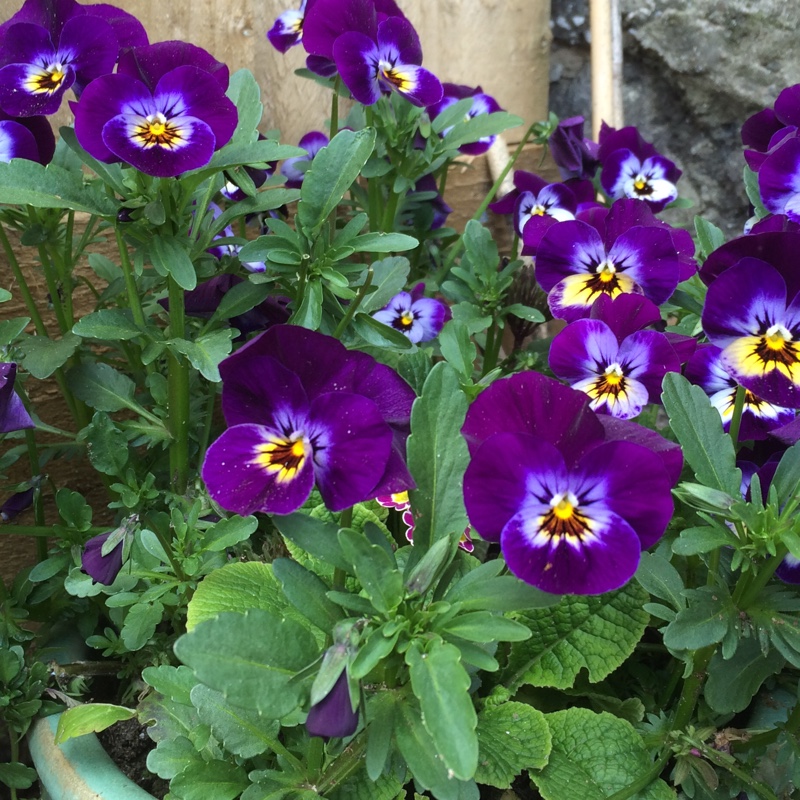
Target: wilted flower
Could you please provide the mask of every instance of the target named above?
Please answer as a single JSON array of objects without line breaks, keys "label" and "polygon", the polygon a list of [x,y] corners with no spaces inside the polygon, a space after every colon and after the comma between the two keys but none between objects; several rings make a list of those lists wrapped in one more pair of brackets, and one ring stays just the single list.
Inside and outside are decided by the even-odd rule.
[{"label": "wilted flower", "polygon": [[609,418],[610,425],[589,409],[586,396],[536,372],[524,372],[496,381],[472,403],[462,429],[472,457],[464,478],[464,498],[471,525],[485,540],[498,541],[510,570],[523,580],[550,593],[600,594],[623,586],[635,573],[642,550],[652,546],[662,535],[673,513],[671,488],[679,477],[682,460],[679,447],[632,423]]},{"label": "wilted flower", "polygon": [[21,399],[14,391],[14,386],[16,375],[16,363],[0,363],[0,434],[22,429],[35,427],[34,423],[24,406]]},{"label": "wilted flower", "polygon": [[309,709],[305,725],[309,735],[327,739],[334,738],[342,738],[352,735],[357,729],[359,717],[357,707],[353,709],[347,671],[345,668],[341,673],[333,687],[327,695]]},{"label": "wilted flower", "polygon": [[440,300],[423,297],[425,283],[420,283],[409,292],[402,292],[394,296],[384,308],[372,314],[373,318],[403,333],[414,343],[429,341],[436,337],[451,316],[450,308]]},{"label": "wilted flower", "polygon": [[548,144],[552,157],[559,169],[562,179],[576,178],[593,180],[599,164],[597,156],[599,148],[598,144],[584,137],[584,119],[581,115],[560,121],[548,140]]},{"label": "wilted flower", "polygon": [[[0,519],[4,522],[8,522],[12,520],[23,511],[30,507],[33,503],[35,487],[32,485],[27,489],[15,493],[5,500],[0,508]],[[34,479],[37,484],[39,479]]]},{"label": "wilted flower", "polygon": [[304,504],[316,482],[327,508],[338,511],[381,494],[393,493],[414,487],[403,458],[414,393],[396,373],[363,352],[348,351],[337,339],[296,326],[279,324],[255,338],[219,365],[223,383],[222,404],[228,428],[208,449],[201,473],[212,498],[226,509],[242,514],[257,512],[288,514]]}]

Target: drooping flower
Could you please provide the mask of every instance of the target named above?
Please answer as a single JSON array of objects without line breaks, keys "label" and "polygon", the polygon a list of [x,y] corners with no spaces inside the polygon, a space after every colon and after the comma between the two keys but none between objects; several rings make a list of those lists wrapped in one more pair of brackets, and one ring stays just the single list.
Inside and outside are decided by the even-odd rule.
[{"label": "drooping flower", "polygon": [[637,317],[646,324],[661,320],[657,307],[641,296],[624,294],[612,299],[606,295],[599,296],[593,307],[591,318],[573,321],[555,336],[550,349],[549,364],[554,373],[574,388],[589,395],[591,409],[624,419],[630,419],[638,415],[648,403],[659,402],[663,377],[669,371],[680,371],[681,361],[666,334],[658,331],[632,328],[630,320]]},{"label": "drooping flower", "polygon": [[35,427],[35,424],[25,408],[20,398],[14,391],[14,385],[16,377],[16,363],[11,362],[7,363],[0,363],[0,434],[18,430]]},{"label": "drooping flower", "polygon": [[[800,239],[800,233],[767,233],[741,237],[728,245],[722,255],[714,258],[704,279],[713,279],[709,286],[701,320],[708,339],[722,349],[721,362],[735,381],[766,402],[787,408],[800,408],[800,277],[796,273],[796,251],[793,247]],[[724,263],[738,253],[744,255],[727,268]],[[762,257],[752,257],[749,252],[759,252]]]},{"label": "drooping flower", "polygon": [[342,738],[352,735],[357,729],[359,716],[357,706],[354,710],[352,702],[347,671],[345,668],[341,673],[333,687],[327,695],[317,703],[310,707],[305,725],[308,733],[311,737],[333,738]]},{"label": "drooping flower", "polygon": [[[701,386],[709,396],[712,404],[720,414],[725,432],[729,430],[733,415],[738,384],[725,367],[722,358],[722,349],[712,344],[700,345],[686,365],[685,375],[691,382]],[[775,405],[762,399],[746,389],[739,436],[740,440],[764,440],[769,432],[788,424],[795,418],[795,410]]]},{"label": "drooping flower", "polygon": [[[589,407],[587,396],[540,374],[524,372],[496,381],[472,403],[462,429],[472,457],[464,478],[464,498],[471,525],[486,540],[499,542],[509,569],[521,579],[549,593],[600,594],[623,586],[636,571],[642,550],[652,546],[662,535],[672,515],[671,487],[678,479],[682,461],[679,448],[633,423],[617,420],[607,427]],[[651,447],[654,436],[662,443]]]},{"label": "drooping flower", "polygon": [[[33,504],[35,487],[32,483],[28,488],[15,493],[6,499],[0,506],[0,520],[7,522],[11,521]],[[37,485],[40,478],[35,478],[34,481]]]},{"label": "drooping flower", "polygon": [[575,178],[593,180],[599,164],[597,156],[599,148],[598,144],[584,137],[584,119],[581,115],[560,121],[548,140],[548,144],[552,157],[559,169],[562,179]]},{"label": "drooping flower", "polygon": [[[465,115],[465,121],[482,114],[494,113],[502,110],[495,98],[483,92],[480,86],[472,87],[465,85],[449,83],[442,83],[443,95],[441,100],[429,107],[428,112],[431,119],[435,119],[445,110],[463,99],[471,98],[472,102]],[[479,155],[486,152],[490,147],[496,138],[495,134],[487,137],[482,137],[476,141],[463,144],[458,148],[460,152],[469,155]],[[441,134],[444,138],[453,126],[444,129]]]},{"label": "drooping flower", "polygon": [[123,565],[123,559],[125,542],[124,537],[116,537],[109,548],[105,545],[108,541],[118,531],[110,531],[93,537],[86,542],[81,557],[81,571],[89,575],[94,582],[109,585],[113,584]]},{"label": "drooping flower", "polygon": [[395,372],[364,353],[347,350],[337,339],[296,326],[279,324],[256,337],[219,365],[223,382],[222,403],[228,429],[209,447],[201,473],[212,498],[224,508],[244,515],[259,511],[286,515],[302,506],[316,483],[327,507],[335,512],[382,494],[395,493],[414,487],[403,458],[414,392]]},{"label": "drooping flower", "polygon": [[409,292],[402,292],[394,296],[384,308],[372,314],[373,318],[403,333],[414,343],[429,341],[435,338],[451,316],[450,308],[440,300],[423,297],[425,283],[420,283]]},{"label": "drooping flower", "polygon": [[[684,238],[676,234],[687,232],[676,231],[655,219],[647,204],[637,200],[617,200],[607,213],[598,213],[591,217],[593,224],[579,219],[559,223],[547,229],[536,251],[537,279],[544,290],[549,293],[548,301],[554,316],[570,321],[587,316],[595,300],[603,294],[615,297],[623,293],[642,294],[659,305],[671,296],[679,281],[690,276],[692,269],[687,261]],[[688,245],[694,249],[689,236]]]},{"label": "drooping flower", "polygon": [[678,196],[676,184],[682,173],[673,162],[657,153],[652,144],[645,141],[636,128],[632,126],[616,130],[603,123],[599,135],[598,159],[601,163],[601,184],[608,195],[614,200],[625,198],[644,200],[657,212]]},{"label": "drooping flower", "polygon": [[113,71],[120,48],[146,44],[147,37],[143,27],[132,15],[113,6],[97,5],[82,6],[72,0],[27,0],[22,8],[0,27],[0,107],[11,116],[28,116],[53,113],[58,110],[65,92],[72,87],[77,97],[89,81]]},{"label": "drooping flower", "polygon": [[[123,161],[148,174],[158,177],[170,177],[207,165],[215,151],[229,142],[237,123],[237,109],[225,93],[227,74],[213,68],[218,62],[199,48],[188,49],[178,42],[170,42],[161,47],[136,48],[129,54],[117,73],[98,78],[89,85],[73,108],[75,115],[75,133],[82,146],[99,161]],[[198,50],[208,58],[194,58]],[[196,63],[185,63],[187,54]],[[176,61],[182,66],[169,68]]]},{"label": "drooping flower", "polygon": [[301,187],[307,170],[308,170],[314,158],[321,149],[329,144],[329,138],[324,133],[317,131],[307,132],[300,140],[297,146],[306,150],[306,155],[289,158],[284,161],[280,168],[281,173],[286,179],[286,187],[296,189]]}]

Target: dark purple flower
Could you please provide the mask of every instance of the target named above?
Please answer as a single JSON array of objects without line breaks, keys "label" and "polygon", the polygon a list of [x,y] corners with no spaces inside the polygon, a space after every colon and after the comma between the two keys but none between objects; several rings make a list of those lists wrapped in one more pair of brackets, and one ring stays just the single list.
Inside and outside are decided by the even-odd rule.
[{"label": "dark purple flower", "polygon": [[577,208],[577,202],[573,193],[564,183],[546,185],[536,194],[529,191],[522,192],[517,199],[514,215],[515,229],[522,238],[524,255],[534,255],[546,231],[556,223],[575,219]]},{"label": "dark purple flower", "polygon": [[671,296],[681,278],[684,255],[677,249],[670,227],[657,224],[647,204],[637,200],[619,200],[614,203],[608,213],[598,216],[598,227],[578,219],[551,226],[545,233],[536,252],[537,279],[544,290],[549,293],[548,301],[554,316],[570,321],[587,316],[595,300],[604,293],[613,298],[622,293],[642,294],[657,304],[661,304]]},{"label": "dark purple flower", "polygon": [[[515,170],[513,180],[514,188],[500,199],[490,204],[489,209],[498,214],[515,214],[515,227],[517,224],[516,211],[519,198],[524,194],[528,193],[536,197],[548,186],[564,186],[572,196],[577,210],[599,206],[595,199],[595,190],[591,182],[583,179],[570,179],[561,184],[551,184],[546,180],[533,173],[522,170]],[[517,232],[521,237],[522,231],[518,228]]]},{"label": "dark purple flower", "polygon": [[646,444],[649,436],[635,443],[637,425],[616,421],[624,435],[615,437],[613,427],[607,429],[589,408],[586,396],[536,372],[523,372],[495,382],[472,403],[462,429],[472,456],[464,478],[464,498],[471,525],[483,538],[499,542],[509,569],[524,581],[555,594],[597,594],[619,588],[633,576],[643,550],[658,542],[672,515],[671,487],[677,479],[674,457],[679,448],[667,442],[656,451]]},{"label": "dark purple flower", "polygon": [[[443,95],[441,100],[428,108],[429,118],[434,119],[447,108],[466,98],[472,98],[472,103],[465,116],[465,121],[481,114],[487,114],[497,112],[502,110],[496,100],[491,96],[482,92],[481,86],[475,87],[450,83],[442,83]],[[459,147],[460,152],[469,155],[479,155],[486,152],[497,137],[493,135],[481,138],[474,142],[470,142]],[[441,132],[441,136],[445,137],[451,128],[447,128]]]},{"label": "dark purple flower", "polygon": [[[613,299],[603,294],[594,304],[591,319],[582,319],[572,322],[556,335],[551,345],[549,363],[554,373],[574,389],[584,392],[591,398],[590,408],[625,420],[637,416],[648,403],[659,402],[663,377],[669,371],[680,371],[680,360],[666,334],[653,330],[631,329],[630,319],[642,315],[641,306],[649,302],[640,296],[624,294]],[[650,310],[658,314],[657,307],[649,303]]]},{"label": "dark purple flower", "polygon": [[85,544],[81,559],[81,571],[89,575],[94,582],[109,585],[113,584],[122,567],[125,541],[124,536],[119,538],[116,544],[108,551],[104,553],[106,541],[118,531],[110,531],[89,539]]},{"label": "dark purple flower", "polygon": [[560,121],[548,140],[550,151],[563,179],[574,178],[593,180],[599,164],[597,157],[599,145],[584,137],[584,119],[581,115]]},{"label": "dark purple flower", "polygon": [[304,504],[316,482],[326,506],[335,512],[376,496],[414,488],[404,460],[405,444],[409,429],[413,390],[393,371],[362,352],[348,351],[337,339],[293,325],[277,325],[256,337],[219,365],[223,383],[222,403],[228,429],[209,447],[201,473],[212,498],[224,508],[242,514],[257,512],[288,514]]},{"label": "dark purple flower", "polygon": [[[121,73],[100,77],[88,86],[77,104],[73,104],[76,136],[83,147],[99,161],[125,161],[145,173],[158,177],[171,177],[207,165],[215,151],[229,142],[237,123],[237,110],[226,96],[222,76],[192,65],[183,65],[162,74],[152,90],[140,79]],[[145,48],[137,51],[137,64],[147,63]],[[161,66],[170,50],[158,52],[157,64]]]},{"label": "dark purple flower", "polygon": [[797,129],[792,129],[792,134],[783,138],[779,145],[770,149],[758,171],[758,182],[760,195],[767,210],[774,214],[785,214],[792,222],[800,222],[800,139]]},{"label": "dark purple flower", "polygon": [[303,26],[308,0],[301,0],[299,8],[285,11],[277,17],[272,27],[266,34],[268,40],[278,52],[285,53],[292,47],[300,43],[303,35]]},{"label": "dark purple flower", "polygon": [[340,675],[330,692],[321,700],[309,709],[305,725],[308,733],[311,737],[334,738],[344,738],[353,734],[358,726],[358,709],[353,707],[347,671],[345,668]]},{"label": "dark purple flower", "polygon": [[88,82],[113,70],[121,47],[146,44],[147,37],[143,27],[133,16],[110,5],[82,6],[72,0],[27,0],[20,11],[0,27],[0,105],[6,113],[15,116],[28,116],[53,113],[59,109],[64,92],[72,86],[77,97]]},{"label": "dark purple flower", "polygon": [[375,38],[355,30],[348,31],[337,38],[333,47],[334,61],[342,80],[357,101],[365,105],[373,105],[382,95],[397,92],[415,105],[425,107],[437,103],[442,97],[442,85],[432,73],[420,66],[422,62],[422,51],[416,31],[407,19],[399,17],[389,17],[378,24]]},{"label": "dark purple flower", "polygon": [[35,427],[35,424],[25,408],[20,398],[14,391],[14,386],[16,375],[16,363],[0,363],[0,433],[7,433],[12,431]]},{"label": "dark purple flower", "polygon": [[425,283],[420,283],[409,292],[402,292],[394,296],[384,308],[372,314],[373,318],[403,333],[414,343],[429,341],[435,338],[441,331],[444,325],[451,317],[450,309],[445,303],[437,299],[423,297]]},{"label": "dark purple flower", "polygon": [[677,197],[678,193],[675,185],[682,173],[673,162],[657,153],[652,145],[644,140],[634,126],[617,130],[603,124],[599,136],[598,157],[602,165],[601,184],[608,195],[614,200],[626,198],[645,200],[657,213]]},{"label": "dark purple flower", "polygon": [[9,161],[13,158],[26,158],[46,165],[51,161],[55,152],[55,137],[49,122],[46,117],[42,115],[23,117],[13,117],[0,110],[0,161]]},{"label": "dark purple flower", "polygon": [[33,484],[29,488],[11,495],[0,507],[0,520],[8,523],[33,504],[34,494],[35,490]]},{"label": "dark purple flower", "polygon": [[800,127],[800,84],[785,88],[778,96],[773,108],[763,109],[746,120],[741,131],[742,142],[745,146],[744,156],[751,169],[758,172],[768,152],[776,146],[790,130]]},{"label": "dark purple flower", "polygon": [[306,150],[306,155],[294,157],[285,160],[281,166],[281,173],[286,179],[286,187],[291,188],[301,188],[305,175],[317,153],[324,147],[329,144],[329,139],[324,133],[317,131],[312,131],[303,135],[297,146]]},{"label": "dark purple flower", "polygon": [[[691,382],[701,386],[710,397],[711,403],[720,413],[725,431],[729,430],[732,417],[738,384],[726,368],[722,358],[722,349],[709,343],[700,346],[686,365],[685,375]],[[762,399],[749,390],[745,390],[745,397],[741,420],[740,440],[758,440],[765,439],[770,431],[785,426],[795,418],[795,410],[775,405]]]}]

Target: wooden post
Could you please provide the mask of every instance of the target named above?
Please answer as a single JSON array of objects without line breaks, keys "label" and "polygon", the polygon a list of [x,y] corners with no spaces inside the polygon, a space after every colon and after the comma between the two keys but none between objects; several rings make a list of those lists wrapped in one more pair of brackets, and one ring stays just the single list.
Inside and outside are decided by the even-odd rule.
[{"label": "wooden post", "polygon": [[622,73],[622,42],[618,0],[590,0],[591,65],[592,127],[592,138],[597,141],[600,128],[603,121],[615,128],[623,128]]}]

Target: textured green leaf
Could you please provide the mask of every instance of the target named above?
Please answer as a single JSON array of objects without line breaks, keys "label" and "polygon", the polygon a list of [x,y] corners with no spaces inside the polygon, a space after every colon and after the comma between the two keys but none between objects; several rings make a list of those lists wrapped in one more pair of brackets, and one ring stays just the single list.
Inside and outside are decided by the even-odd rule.
[{"label": "textured green leaf", "polygon": [[550,730],[543,713],[524,702],[507,702],[499,705],[486,707],[478,716],[477,732],[479,744],[479,760],[476,781],[480,784],[486,784],[503,789],[510,788],[512,780],[524,770],[543,768],[547,763],[552,745]]},{"label": "textured green leaf", "polygon": [[590,682],[595,683],[604,679],[630,656],[642,635],[650,617],[641,607],[648,601],[647,593],[634,581],[619,590],[598,596],[564,596],[557,605],[544,609],[522,613],[517,618],[531,629],[532,637],[525,642],[512,645],[509,662],[501,682],[513,690],[526,683],[563,689],[571,687],[581,669],[586,668]]},{"label": "textured green leaf", "polygon": [[68,331],[61,339],[56,340],[43,336],[27,336],[18,345],[22,355],[22,363],[25,369],[36,378],[42,380],[48,377],[65,364],[72,355],[81,342],[81,338]]},{"label": "textured green leaf", "polygon": [[720,652],[715,653],[708,666],[708,679],[704,688],[705,700],[716,713],[725,714],[742,711],[747,708],[765,680],[782,669],[785,663],[784,658],[772,648],[765,657],[757,639],[752,637],[740,640],[735,655],[726,661]]},{"label": "textured green leaf", "polygon": [[442,626],[442,630],[452,635],[474,642],[484,643],[502,641],[510,641],[515,642],[527,640],[531,635],[530,630],[523,624],[487,611],[474,611],[460,614],[448,621]]},{"label": "textured green leaf", "polygon": [[205,761],[201,755],[187,737],[179,736],[174,739],[163,740],[157,747],[148,754],[146,764],[148,769],[163,779],[169,780],[182,771],[191,768]]},{"label": "textured green leaf", "polygon": [[305,690],[304,684],[293,677],[318,657],[319,649],[313,635],[299,623],[287,617],[280,617],[256,608],[241,614],[226,612],[198,625],[175,642],[175,653],[181,661],[193,668],[199,680],[213,689],[224,692],[231,703],[257,709],[266,716],[277,719],[288,714],[298,706]]},{"label": "textured green leaf", "polygon": [[261,90],[252,73],[246,69],[240,69],[231,74],[229,85],[226,93],[228,97],[236,106],[238,114],[237,126],[230,141],[236,143],[248,143],[257,138],[257,127],[261,120],[263,112],[263,105],[261,101]]},{"label": "textured green leaf", "polygon": [[56,744],[61,744],[69,739],[89,733],[102,731],[119,721],[130,719],[136,715],[135,710],[111,704],[93,703],[73,707],[65,711],[59,719],[55,738]]},{"label": "textured green leaf", "polygon": [[332,792],[325,794],[332,800],[395,800],[400,794],[403,788],[396,776],[389,774],[378,776],[376,780],[370,779],[365,770],[361,769],[346,780],[342,785]]},{"label": "textured green leaf", "polygon": [[96,411],[89,426],[81,431],[81,439],[86,441],[88,456],[94,468],[107,475],[119,475],[127,462],[129,455],[127,437],[114,423],[105,412]]},{"label": "textured green leaf", "polygon": [[272,290],[269,284],[255,284],[248,281],[244,281],[231,287],[224,295],[213,315],[213,319],[227,319],[247,312],[265,300],[270,294]]},{"label": "textured green leaf", "polygon": [[472,340],[468,327],[463,321],[453,319],[447,322],[440,333],[438,339],[442,355],[453,368],[467,379],[471,379],[474,369],[474,364],[477,354],[476,346]]},{"label": "textured green leaf", "polygon": [[678,538],[673,541],[672,549],[675,554],[685,556],[711,552],[724,546],[730,545],[735,542],[735,536],[726,528],[706,526],[685,529],[680,534]]},{"label": "textured green leaf", "polygon": [[414,346],[408,337],[400,331],[375,319],[371,315],[359,312],[355,316],[351,323],[354,331],[370,346],[403,351],[411,350]]},{"label": "textured green leaf", "polygon": [[[0,321],[0,347],[5,347],[15,342],[22,334],[30,321],[30,317],[16,317]],[[9,293],[7,293],[9,299],[13,296]]]},{"label": "textured green leaf", "polygon": [[371,780],[376,780],[383,774],[386,762],[391,752],[395,725],[396,707],[399,699],[395,693],[386,691],[372,695],[367,701],[368,715],[370,722],[366,730],[367,742],[365,761],[365,767],[366,773]]},{"label": "textured green leaf", "polygon": [[229,329],[218,330],[192,341],[180,338],[171,340],[168,345],[186,356],[192,365],[196,369],[209,381],[216,383],[221,381],[218,367],[221,361],[230,354],[232,345],[233,331]]},{"label": "textured green leaf", "polygon": [[215,760],[191,765],[172,779],[169,789],[183,800],[232,800],[240,795],[249,784],[247,774],[243,767],[230,762]]},{"label": "textured green leaf", "polygon": [[419,243],[415,237],[400,233],[370,232],[356,237],[349,243],[354,250],[360,252],[388,253],[404,251],[414,249]]},{"label": "textured green leaf", "polygon": [[138,406],[134,400],[135,384],[130,378],[107,364],[95,362],[85,362],[71,369],[68,374],[68,383],[72,392],[89,406],[99,411],[112,412],[126,408],[137,410]]},{"label": "textured green leaf", "polygon": [[780,508],[796,495],[800,486],[800,441],[788,449],[782,456],[770,486],[776,490]]},{"label": "textured green leaf", "polygon": [[689,607],[682,610],[666,628],[663,635],[665,645],[672,650],[695,650],[721,641],[728,629],[732,617],[738,613],[728,597],[719,591],[709,590],[695,592],[695,598]]},{"label": "textured green leaf", "polygon": [[305,151],[301,148],[289,145],[284,145],[273,139],[264,139],[251,142],[231,142],[217,152],[207,166],[186,174],[202,177],[221,170],[241,165],[251,165],[270,162],[303,155]]},{"label": "textured green leaf", "polygon": [[457,779],[468,780],[474,776],[478,761],[478,742],[476,732],[477,718],[469,691],[471,679],[462,664],[460,651],[453,645],[433,640],[425,652],[412,645],[406,653],[406,661],[409,665],[412,689],[420,704],[424,724],[433,739],[437,751],[447,768]]},{"label": "textured green leaf", "polygon": [[682,595],[684,584],[680,575],[673,565],[664,557],[654,553],[644,552],[641,556],[640,563],[635,576],[640,585],[650,594],[662,600],[669,602],[675,609],[679,610],[685,607],[685,601]]},{"label": "textured green leaf", "polygon": [[463,121],[456,123],[446,135],[444,139],[446,145],[451,148],[460,148],[463,144],[475,142],[482,138],[498,134],[506,130],[522,125],[524,121],[520,118],[510,113],[501,111],[488,114],[480,114]]},{"label": "textured green leaf", "polygon": [[290,319],[290,323],[313,330],[318,329],[322,318],[323,288],[322,281],[316,278],[311,278],[306,284],[302,300],[299,306],[295,311]]},{"label": "textured green leaf", "polygon": [[138,603],[132,606],[125,618],[120,637],[128,650],[135,651],[143,648],[154,634],[157,626],[161,621],[163,614],[163,605],[157,601],[152,603]]},{"label": "textured green leaf", "polygon": [[211,619],[221,613],[228,611],[243,613],[250,609],[260,609],[272,612],[279,616],[283,613],[288,604],[283,596],[279,581],[274,577],[271,565],[254,561],[252,562],[233,562],[211,572],[198,586],[189,604],[187,612],[187,630],[190,631],[203,621]]},{"label": "textured green leaf", "polygon": [[735,452],[732,440],[723,432],[721,419],[716,409],[711,406],[709,399],[701,387],[690,384],[688,380],[678,373],[671,372],[666,375],[663,381],[662,401],[670,419],[670,426],[682,447],[685,460],[694,471],[700,483],[735,497],[740,494],[741,472],[735,465]]},{"label": "textured green leaf", "polygon": [[210,726],[213,734],[230,753],[245,758],[250,758],[273,749],[280,726],[279,720],[266,718],[255,709],[231,705],[223,694],[199,683],[191,691],[191,701],[197,710],[200,721]]},{"label": "textured green leaf", "polygon": [[149,257],[156,271],[163,276],[171,276],[179,286],[185,290],[190,290],[196,287],[197,280],[194,266],[188,252],[189,238],[179,239],[175,237],[161,234],[153,237],[149,243],[148,251]]},{"label": "textured green leaf", "polygon": [[392,558],[382,546],[370,544],[363,535],[350,529],[341,529],[338,534],[339,542],[346,557],[352,565],[365,593],[379,612],[386,613],[397,608],[404,596],[404,587],[401,574],[397,569]]},{"label": "textured green leaf", "polygon": [[694,223],[697,239],[699,245],[698,254],[703,260],[712,252],[725,243],[726,239],[724,232],[714,224],[699,216],[695,216]]},{"label": "textured green leaf", "polygon": [[[585,800],[602,800],[627,787],[652,768],[653,762],[640,736],[629,723],[605,712],[598,714],[582,707],[545,715],[552,735],[552,749],[548,763],[541,772],[532,771],[530,775],[545,800],[565,800],[570,797]],[[646,788],[631,796],[631,800],[674,800],[676,794],[661,779],[657,779]]]},{"label": "textured green leaf", "polygon": [[447,362],[440,362],[433,367],[424,384],[422,395],[413,402],[411,418],[411,434],[407,443],[408,466],[417,483],[417,489],[409,494],[415,517],[414,541],[415,549],[427,550],[435,540],[452,532],[461,533],[468,525],[462,490],[463,478],[469,458],[467,446],[460,432],[469,402],[461,389],[457,372]]},{"label": "textured green leaf", "polygon": [[330,633],[343,616],[341,609],[325,595],[331,588],[315,574],[297,562],[286,558],[279,558],[272,561],[273,573],[282,584],[284,594],[292,605],[323,632]]},{"label": "textured green leaf", "polygon": [[26,789],[32,786],[37,777],[37,772],[32,768],[18,762],[11,762],[9,763],[0,763],[0,782],[10,787],[17,789]]},{"label": "textured green leaf", "polygon": [[544,592],[524,582],[512,575],[484,576],[478,581],[468,581],[469,574],[460,580],[447,595],[448,602],[460,602],[463,611],[479,610],[507,612],[549,607],[558,603],[562,597]]},{"label": "textured green leaf", "polygon": [[404,289],[410,268],[410,264],[407,258],[400,256],[395,256],[376,261],[371,266],[373,274],[371,286],[377,287],[375,291],[365,297],[360,306],[360,310],[368,314],[383,308],[393,297]]},{"label": "textured green leaf", "polygon": [[112,341],[128,340],[138,336],[142,333],[129,316],[119,309],[104,309],[84,316],[76,322],[72,329],[73,333],[84,338],[89,338]]},{"label": "textured green leaf", "polygon": [[202,546],[204,550],[219,552],[246,540],[254,533],[258,526],[258,520],[253,516],[244,517],[233,516],[219,521],[203,532]]},{"label": "textured green leaf", "polygon": [[307,553],[327,563],[336,568],[344,570],[349,574],[354,574],[352,564],[345,556],[338,541],[337,534],[338,529],[336,525],[301,513],[294,513],[287,515],[273,518],[273,522],[284,537]]},{"label": "textured green leaf", "polygon": [[191,689],[197,684],[193,671],[185,666],[174,667],[167,665],[162,665],[157,667],[148,667],[143,670],[142,676],[148,685],[152,687],[155,691],[176,702],[187,706],[191,704],[190,695]]},{"label": "textured green leaf", "polygon": [[312,239],[327,218],[359,175],[360,171],[372,153],[375,144],[376,134],[374,129],[367,128],[359,131],[342,130],[333,138],[329,144],[318,152],[305,175],[301,190],[301,197],[298,204],[297,215],[302,227]]}]

